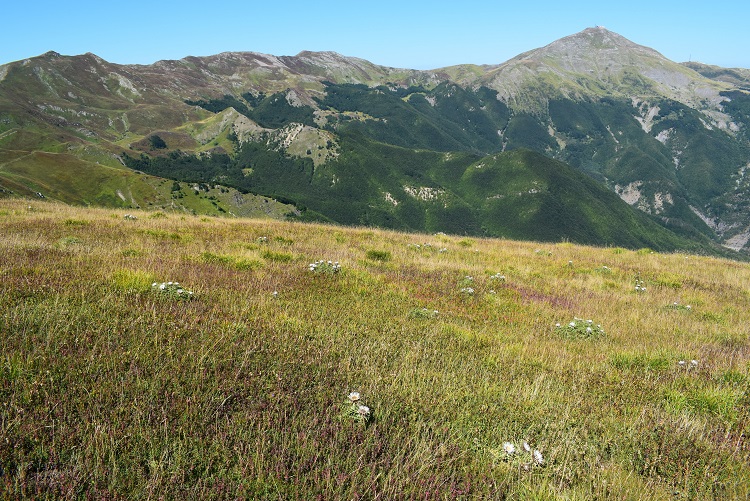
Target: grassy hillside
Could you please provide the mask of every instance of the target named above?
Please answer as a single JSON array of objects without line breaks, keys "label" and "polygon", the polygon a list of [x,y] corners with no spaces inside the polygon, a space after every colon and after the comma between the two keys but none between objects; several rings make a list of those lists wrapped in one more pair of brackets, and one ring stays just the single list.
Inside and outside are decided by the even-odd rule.
[{"label": "grassy hillside", "polygon": [[[497,98],[497,91],[482,86],[471,91],[446,82],[430,89],[418,86],[334,84],[326,81],[326,96],[314,99],[319,107],[317,123],[340,141],[344,152],[338,159],[339,177],[354,176],[357,196],[347,202],[361,207],[339,211],[331,192],[315,184],[312,165],[290,165],[295,160],[279,158],[278,152],[265,152],[267,140],[258,141],[251,156],[240,151],[237,162],[253,164],[253,175],[233,181],[257,192],[296,200],[339,223],[361,222],[402,229],[430,230],[428,213],[418,221],[409,221],[389,207],[381,208],[385,184],[392,196],[402,190],[401,170],[424,173],[429,170],[444,171],[433,152],[463,152],[483,156],[509,150],[529,149],[564,162],[619,192],[629,191],[637,196],[631,201],[637,208],[656,216],[663,226],[685,238],[701,244],[718,236],[717,231],[731,235],[742,231],[744,208],[740,201],[747,190],[741,182],[748,153],[739,138],[706,123],[706,116],[674,100],[652,97],[647,100],[606,97],[588,99],[546,98],[544,113],[532,114],[511,110]],[[576,242],[632,246],[631,239],[618,240],[623,233],[617,224],[609,229],[613,237],[560,225],[550,231],[548,218],[522,224],[519,218],[512,234],[482,220],[495,219],[485,200],[463,200],[460,218],[469,224],[457,232],[478,233],[480,227],[493,236],[514,234],[533,239],[549,239],[547,235],[559,233]],[[313,125],[313,108],[291,106],[280,93],[270,96],[242,94],[244,101],[228,96],[207,101],[188,101],[216,114],[230,106],[264,126],[275,127],[295,121]],[[746,121],[744,94],[735,93],[726,108],[737,124]],[[444,176],[434,185],[457,194],[459,175]],[[563,222],[584,218],[587,227],[598,210],[583,218],[565,213],[558,221]],[[554,211],[587,212],[570,204],[555,203]],[[367,182],[374,172],[387,181]],[[137,168],[164,175],[164,171],[141,166]],[[584,205],[598,202],[570,196]],[[719,218],[728,224],[706,224],[713,218]],[[705,214],[703,220],[693,211],[697,210]],[[615,221],[633,220],[632,215]],[[330,173],[321,177],[329,183]],[[405,169],[402,164],[414,164]]]},{"label": "grassy hillside", "polygon": [[586,244],[615,245],[633,249],[643,247],[671,251],[679,249],[713,254],[730,253],[699,234],[685,239],[666,229],[650,217],[631,207],[603,185],[564,164],[529,150],[519,149],[483,157],[466,152],[443,153],[425,150],[415,150],[374,141],[350,130],[338,136],[340,147],[334,160],[317,167],[310,158],[297,158],[269,149],[263,142],[248,142],[238,148],[234,159],[226,155],[197,156],[174,152],[164,156],[125,158],[128,167],[157,176],[196,182],[223,183],[238,189],[288,201],[305,210],[302,217],[349,225],[375,226],[401,230],[559,242],[565,240]]},{"label": "grassy hillside", "polygon": [[[331,53],[301,53],[291,58],[240,52],[139,66],[112,65],[92,54],[69,57],[52,52],[0,68],[0,193],[27,195],[40,192],[48,198],[69,203],[121,208],[177,206],[186,212],[255,216],[234,195],[266,204],[251,193],[297,204],[273,212],[275,216],[300,212],[305,219],[410,230],[559,241],[562,237],[578,243],[673,250],[724,243],[737,250],[748,244],[750,218],[747,135],[750,100],[734,70],[714,74],[715,78],[731,76],[738,88],[702,76],[616,34],[599,29],[586,30],[497,66],[464,66],[427,72],[398,70]],[[598,218],[603,198],[583,200],[581,191],[570,195],[568,201],[552,200],[545,206],[561,226],[549,228],[552,217],[514,217],[519,206],[465,197],[459,184],[466,166],[483,157],[525,148],[565,163],[599,181],[681,238],[646,226],[621,228],[637,216]],[[231,186],[238,190],[219,205],[187,195],[177,200],[121,165],[181,182]],[[601,218],[617,223],[602,229]]]},{"label": "grassy hillside", "polygon": [[87,209],[42,202],[0,199],[0,436],[0,498],[401,499],[746,499],[750,494],[750,394],[750,267],[743,263],[689,255],[427,235],[260,220],[234,220],[112,209]]},{"label": "grassy hillside", "polygon": [[52,153],[36,152],[0,166],[0,196],[22,195],[47,198],[77,205],[107,206],[120,209],[143,208],[216,216],[267,217],[283,219],[285,215],[294,212],[294,207],[269,198],[240,192],[235,189],[204,182],[181,182],[156,177],[121,167],[117,168],[83,161],[71,155]]}]

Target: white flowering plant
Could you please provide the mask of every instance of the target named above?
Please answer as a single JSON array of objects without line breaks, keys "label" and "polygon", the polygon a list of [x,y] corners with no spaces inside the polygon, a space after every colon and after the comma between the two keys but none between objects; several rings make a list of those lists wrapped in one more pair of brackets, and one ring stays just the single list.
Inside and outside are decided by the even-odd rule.
[{"label": "white flowering plant", "polygon": [[190,300],[194,298],[194,292],[187,290],[177,282],[169,282],[164,282],[160,283],[156,282],[152,283],[151,289],[161,297],[178,300]]},{"label": "white flowering plant", "polygon": [[309,264],[308,268],[310,272],[321,274],[336,274],[340,272],[341,268],[340,263],[337,261],[335,262],[328,260],[329,261],[321,260]]},{"label": "white flowering plant", "polygon": [[474,280],[473,276],[466,275],[459,281],[460,293],[465,296],[473,296],[475,293],[474,284]]},{"label": "white flowering plant", "polygon": [[429,319],[436,318],[439,314],[438,310],[431,310],[425,307],[421,308],[417,308],[411,311],[410,317],[417,318],[422,318]]},{"label": "white flowering plant", "polygon": [[425,249],[430,249],[432,248],[432,244],[428,243],[420,244],[415,244],[409,243],[411,244],[407,244],[407,248],[416,250]]},{"label": "white flowering plant", "polygon": [[571,339],[594,339],[604,337],[606,334],[600,324],[596,324],[590,319],[586,320],[575,317],[572,321],[566,324],[557,323],[555,327],[555,331],[564,337]]},{"label": "white flowering plant", "polygon": [[360,393],[356,391],[351,391],[342,405],[341,417],[344,419],[348,419],[365,424],[369,423],[372,418],[372,412],[369,406],[365,405],[362,401]]},{"label": "white flowering plant", "polygon": [[678,302],[674,302],[670,305],[666,306],[666,309],[681,311],[692,311],[692,306],[690,305],[684,305],[678,303]]},{"label": "white flowering plant", "polygon": [[647,289],[645,285],[645,282],[638,277],[637,277],[635,281],[635,285],[634,290],[637,293],[645,293]]},{"label": "white flowering plant", "polygon": [[689,361],[683,360],[679,360],[678,363],[678,368],[688,371],[697,369],[699,364],[700,363],[696,360],[694,359]]},{"label": "white flowering plant", "polygon": [[518,446],[511,442],[504,442],[500,448],[490,449],[490,451],[495,458],[518,466],[527,469],[534,467],[540,467],[545,465],[545,459],[541,451],[530,446],[528,442],[524,441]]}]

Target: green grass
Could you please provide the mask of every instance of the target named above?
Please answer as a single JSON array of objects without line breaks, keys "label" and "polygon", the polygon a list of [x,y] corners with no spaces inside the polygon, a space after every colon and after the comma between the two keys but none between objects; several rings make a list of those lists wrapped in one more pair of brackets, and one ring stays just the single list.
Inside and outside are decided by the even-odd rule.
[{"label": "green grass", "polygon": [[[77,205],[90,205],[102,207],[159,209],[194,214],[253,217],[269,217],[283,219],[285,214],[292,210],[291,206],[250,194],[241,194],[236,190],[205,183],[180,183],[181,191],[171,192],[173,181],[134,172],[121,166],[109,166],[66,153],[36,152],[27,156],[4,163],[0,159],[0,189],[5,187],[19,195],[34,196],[38,191],[47,198]],[[195,190],[197,184],[202,188]]]},{"label": "green grass", "polygon": [[[116,498],[267,499],[746,499],[750,494],[750,394],[750,315],[743,306],[750,295],[750,267],[744,263],[705,257],[556,244],[393,232],[265,220],[202,218],[170,213],[152,219],[147,212],[129,210],[137,219],[127,220],[116,210],[79,208],[33,200],[0,199],[0,411],[0,499]],[[606,336],[565,336],[555,326],[590,318]],[[308,264],[321,260],[341,263],[338,273],[311,272]],[[161,294],[158,284],[177,281],[192,297]],[[542,464],[522,450],[524,441],[542,454]],[[646,293],[633,292],[637,277],[646,283]],[[504,443],[513,443],[519,453],[508,456]],[[361,394],[355,407],[349,398],[351,391]]]},{"label": "green grass", "polygon": [[366,258],[375,261],[379,261],[383,262],[390,261],[392,257],[389,251],[378,250],[374,249],[371,249],[366,252]]}]

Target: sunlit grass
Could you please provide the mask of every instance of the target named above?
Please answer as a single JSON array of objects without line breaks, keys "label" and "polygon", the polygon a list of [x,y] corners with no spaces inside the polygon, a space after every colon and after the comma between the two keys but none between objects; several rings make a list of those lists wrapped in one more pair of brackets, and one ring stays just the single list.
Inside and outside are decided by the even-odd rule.
[{"label": "sunlit grass", "polygon": [[[266,220],[224,220],[139,212],[126,213],[6,199],[0,202],[0,487],[8,498],[210,498],[437,499],[472,498],[551,499],[746,499],[750,494],[750,446],[747,441],[750,376],[750,268],[744,263],[686,255],[482,239],[306,225]],[[562,328],[576,322],[574,336]],[[635,291],[636,279],[647,290]]]}]

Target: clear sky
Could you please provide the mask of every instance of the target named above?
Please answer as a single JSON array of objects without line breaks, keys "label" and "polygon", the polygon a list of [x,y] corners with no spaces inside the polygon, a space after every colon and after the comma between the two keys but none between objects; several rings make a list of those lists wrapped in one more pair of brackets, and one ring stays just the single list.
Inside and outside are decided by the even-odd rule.
[{"label": "clear sky", "polygon": [[601,25],[639,44],[651,47],[676,62],[697,61],[721,66],[750,68],[750,3],[746,0],[726,0],[722,2],[699,2],[691,0],[571,1],[488,0],[416,1],[403,0],[345,1],[254,0],[184,1],[153,0],[39,1],[7,1],[0,12],[0,64],[32,57],[52,50],[68,56],[92,52],[110,62],[148,64],[163,59],[179,59],[188,55],[203,56],[228,51],[252,51],[278,55],[294,55],[303,50],[329,50],[388,66],[417,69],[430,69],[464,63],[499,64],[521,53],[594,26]]}]

